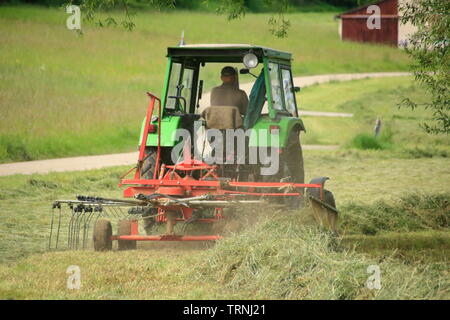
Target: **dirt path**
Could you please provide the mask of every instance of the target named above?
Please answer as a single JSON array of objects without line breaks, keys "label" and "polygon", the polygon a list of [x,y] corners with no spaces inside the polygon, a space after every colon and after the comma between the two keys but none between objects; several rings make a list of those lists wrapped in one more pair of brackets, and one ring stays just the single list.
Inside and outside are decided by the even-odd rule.
[{"label": "dirt path", "polygon": [[[132,165],[136,162],[137,156],[137,152],[132,152],[128,153],[90,156],[42,160],[1,164],[0,167],[0,176],[4,176],[16,174],[29,174],[38,173],[42,174],[50,172],[79,171],[122,165]],[[298,77],[294,77],[294,85],[302,87],[333,81],[348,81],[357,79],[387,77],[407,76],[411,73],[403,72],[382,72],[380,73],[335,74],[329,75],[321,75]],[[330,112],[308,111],[304,110],[299,113],[305,115],[317,116],[352,117],[352,114]],[[337,149],[339,146],[311,145],[304,145],[302,149],[309,150],[330,150]],[[241,84],[241,88],[249,94],[251,89],[252,83]],[[204,95],[203,101],[209,101],[209,92]]]},{"label": "dirt path", "polygon": [[[1,164],[0,167],[0,176],[4,176],[16,174],[32,174],[36,173],[43,174],[51,172],[81,171],[85,170],[98,169],[105,167],[108,167],[124,165],[129,165],[130,167],[136,163],[138,158],[138,152],[132,152],[128,153],[114,154],[74,157],[44,160],[40,160]],[[334,150],[338,148],[338,146],[332,145],[303,145],[303,150]]]}]

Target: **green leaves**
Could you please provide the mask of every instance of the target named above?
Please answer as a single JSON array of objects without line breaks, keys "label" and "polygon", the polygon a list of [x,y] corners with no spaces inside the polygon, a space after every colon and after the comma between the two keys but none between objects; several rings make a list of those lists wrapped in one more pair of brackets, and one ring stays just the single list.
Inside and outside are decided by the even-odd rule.
[{"label": "green leaves", "polygon": [[[130,10],[130,4],[151,7],[159,10],[164,8],[169,9],[175,8],[176,4],[176,0],[79,0],[80,6],[84,18],[88,21],[95,21],[95,13],[101,10],[110,10],[119,8],[124,11],[124,19],[120,21],[116,21],[113,17],[109,16],[105,20],[98,19],[95,24],[100,27],[116,26],[120,25],[127,30],[132,31],[136,26],[131,17],[133,14]],[[290,26],[290,22],[284,16],[288,9],[290,0],[263,0],[264,5],[272,9],[274,13],[270,18],[268,22],[270,32],[277,38],[284,38],[288,36],[288,30]],[[247,1],[243,0],[219,0],[220,5],[215,12],[226,15],[228,20],[233,20],[243,18],[248,10]],[[208,6],[208,0],[203,0],[201,5]],[[72,1],[68,1],[67,5],[72,4]]]},{"label": "green leaves", "polygon": [[420,126],[427,132],[433,134],[446,133],[450,133],[450,96],[449,92],[450,78],[450,59],[448,49],[450,42],[450,2],[447,0],[420,0],[422,1],[409,2],[400,7],[400,11],[404,13],[401,20],[403,24],[410,23],[417,27],[417,32],[411,36],[409,44],[405,49],[409,56],[413,58],[415,62],[412,66],[415,76],[416,81],[422,84],[427,91],[431,94],[432,98],[429,102],[420,105],[406,97],[399,106],[409,107],[413,110],[419,106],[423,108],[432,110],[432,118],[431,122],[425,122]]}]

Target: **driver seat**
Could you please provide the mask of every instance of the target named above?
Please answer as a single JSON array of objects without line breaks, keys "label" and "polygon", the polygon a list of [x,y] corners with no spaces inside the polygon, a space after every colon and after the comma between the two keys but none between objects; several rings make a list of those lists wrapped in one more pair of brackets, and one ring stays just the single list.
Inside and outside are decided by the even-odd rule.
[{"label": "driver seat", "polygon": [[202,116],[206,121],[206,127],[209,129],[217,129],[221,130],[228,129],[237,129],[243,127],[243,121],[238,107],[234,106],[211,106],[202,111]]}]

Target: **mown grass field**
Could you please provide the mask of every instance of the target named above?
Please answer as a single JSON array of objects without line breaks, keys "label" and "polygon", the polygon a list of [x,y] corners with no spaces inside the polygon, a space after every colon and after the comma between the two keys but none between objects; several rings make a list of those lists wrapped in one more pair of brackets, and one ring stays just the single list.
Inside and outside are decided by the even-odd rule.
[{"label": "mown grass field", "polygon": [[[27,160],[76,155],[109,153],[134,150],[137,143],[139,127],[147,106],[146,91],[161,93],[166,60],[166,48],[177,44],[183,29],[187,43],[249,43],[262,45],[292,52],[294,57],[294,76],[317,74],[351,72],[406,71],[409,62],[404,52],[384,46],[366,45],[339,41],[338,22],[332,18],[337,12],[305,13],[288,14],[291,24],[290,38],[284,39],[275,39],[268,30],[269,14],[249,14],[242,20],[227,22],[226,17],[204,12],[142,12],[133,18],[137,26],[134,32],[126,31],[119,27],[98,28],[83,21],[82,26],[84,35],[80,36],[66,29],[65,22],[67,15],[64,10],[35,7],[16,7],[0,6],[0,162]],[[217,74],[212,71],[204,75],[205,80],[218,79]]]},{"label": "mown grass field", "polygon": [[[241,227],[231,236],[213,246],[185,244],[166,244],[139,243],[137,252],[123,252],[97,253],[91,250],[81,251],[46,252],[51,202],[58,198],[73,198],[75,194],[83,194],[119,197],[122,193],[117,186],[118,178],[127,168],[119,167],[92,171],[25,176],[21,175],[0,178],[0,207],[1,221],[0,258],[0,298],[82,299],[185,299],[217,299],[221,298],[250,299],[290,299],[307,298],[360,299],[449,298],[450,287],[449,278],[450,234],[448,227],[450,216],[450,195],[448,159],[442,157],[411,159],[388,158],[379,151],[337,151],[333,152],[309,151],[304,153],[307,178],[325,174],[331,177],[327,187],[334,192],[341,212],[340,229],[342,236],[337,242],[326,233],[306,223],[302,212],[255,211],[239,212]],[[79,265],[82,273],[82,289],[73,291],[66,289],[66,270],[69,265]],[[368,276],[366,269],[371,264],[378,264],[382,271],[382,289],[371,291],[364,286]]]},{"label": "mown grass field", "polygon": [[[450,293],[450,190],[449,137],[426,135],[417,125],[430,117],[428,111],[395,108],[403,94],[427,100],[423,91],[413,85],[410,77],[329,83],[305,88],[298,97],[300,107],[307,110],[349,112],[355,115],[350,119],[303,117],[308,132],[302,135],[302,142],[308,144],[339,144],[343,147],[335,151],[304,151],[306,179],[325,175],[331,178],[326,185],[335,195],[340,215],[340,238],[335,238],[309,222],[307,211],[238,210],[236,226],[230,231],[227,238],[212,245],[138,243],[138,251],[98,253],[92,250],[47,252],[51,203],[56,199],[74,198],[78,194],[120,198],[119,177],[129,168],[119,167],[88,171],[0,177],[0,299],[310,299],[450,299]],[[145,90],[160,92],[166,47],[177,43],[181,30],[185,29],[187,42],[251,42],[294,52],[294,67],[296,75],[342,72],[395,71],[406,70],[408,62],[403,52],[391,48],[340,42],[337,35],[337,22],[332,20],[333,13],[291,13],[292,35],[288,40],[274,39],[267,31],[267,14],[249,14],[244,20],[227,23],[223,17],[208,13],[145,13],[134,17],[138,27],[132,34],[119,28],[102,29],[85,25],[83,37],[78,37],[64,28],[64,11],[31,7],[0,7],[0,162],[62,156],[126,151],[134,148],[141,119],[146,107]],[[381,148],[370,150],[357,144],[355,138],[363,134],[371,135],[376,117],[382,120]],[[381,270],[381,290],[369,290],[366,286],[368,265],[378,265]],[[68,290],[66,270],[72,264],[81,268],[81,290]],[[205,75],[211,79],[217,75]]]}]

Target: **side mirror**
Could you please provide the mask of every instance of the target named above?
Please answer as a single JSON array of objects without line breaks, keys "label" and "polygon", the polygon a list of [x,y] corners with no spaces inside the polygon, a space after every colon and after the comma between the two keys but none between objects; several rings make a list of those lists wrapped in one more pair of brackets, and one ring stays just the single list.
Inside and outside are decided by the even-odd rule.
[{"label": "side mirror", "polygon": [[240,69],[239,73],[242,74],[249,74],[256,78],[258,77],[252,73],[251,73],[249,69],[243,68],[244,69]]},{"label": "side mirror", "polygon": [[301,91],[301,88],[299,87],[294,87],[293,90],[296,94],[297,93]]}]

